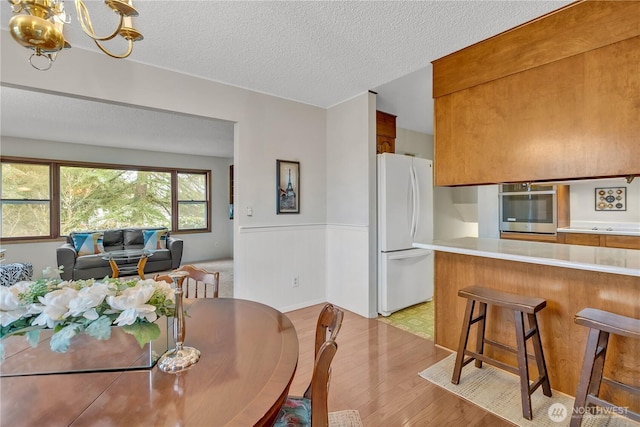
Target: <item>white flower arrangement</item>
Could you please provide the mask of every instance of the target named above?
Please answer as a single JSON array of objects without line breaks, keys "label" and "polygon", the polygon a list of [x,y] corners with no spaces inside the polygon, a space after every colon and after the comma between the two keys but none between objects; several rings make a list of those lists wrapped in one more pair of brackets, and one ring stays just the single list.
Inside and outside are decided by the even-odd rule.
[{"label": "white flower arrangement", "polygon": [[83,333],[100,340],[106,340],[110,338],[112,326],[122,327],[123,331],[134,336],[142,347],[145,343],[160,337],[160,328],[155,322],[159,316],[174,316],[175,298],[174,290],[169,283],[137,279],[125,281],[118,279],[105,278],[99,281],[91,280],[61,281],[57,270],[45,269],[45,278],[34,281],[19,282],[9,287],[0,286],[0,360],[4,360],[4,349],[2,340],[12,335],[24,335],[31,346],[37,346],[41,329],[51,329],[55,331],[50,340],[51,351],[66,353],[74,336]]}]

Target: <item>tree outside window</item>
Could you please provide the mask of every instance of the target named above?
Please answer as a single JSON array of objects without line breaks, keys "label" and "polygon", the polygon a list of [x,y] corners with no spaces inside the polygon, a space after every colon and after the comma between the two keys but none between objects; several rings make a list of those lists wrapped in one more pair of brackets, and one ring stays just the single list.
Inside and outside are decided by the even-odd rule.
[{"label": "tree outside window", "polygon": [[75,230],[84,230],[135,227],[171,227],[171,173],[162,172],[74,167],[60,167],[60,214],[61,234],[66,235]]},{"label": "tree outside window", "polygon": [[46,237],[51,235],[51,212],[50,185],[51,181],[50,168],[49,164],[11,163],[2,163],[2,187],[0,209],[0,214],[2,226],[1,234],[3,238],[30,236]]},{"label": "tree outside window", "polygon": [[[2,162],[2,196],[0,201],[1,235],[3,239],[52,238],[67,235],[73,231],[133,227],[166,227],[173,231],[210,231],[209,215],[210,209],[209,191],[210,185],[210,175],[208,171],[185,171],[128,167],[124,169],[113,166],[66,164],[56,162],[20,161],[4,158]],[[51,191],[56,187],[60,191]]]},{"label": "tree outside window", "polygon": [[185,230],[207,228],[208,210],[208,192],[206,175],[202,174],[178,173],[178,230]]}]

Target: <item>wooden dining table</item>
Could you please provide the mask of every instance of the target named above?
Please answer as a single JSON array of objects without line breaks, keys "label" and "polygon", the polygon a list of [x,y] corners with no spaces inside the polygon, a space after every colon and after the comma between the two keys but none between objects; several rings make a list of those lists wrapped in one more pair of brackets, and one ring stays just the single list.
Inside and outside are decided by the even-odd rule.
[{"label": "wooden dining table", "polygon": [[0,426],[211,426],[271,426],[286,398],[297,366],[298,356],[298,341],[295,328],[286,315],[266,305],[245,300],[222,298],[204,298],[185,302],[188,306],[185,345],[197,348],[202,354],[198,364],[179,374],[165,373],[157,368],[40,375],[23,375],[0,378]]}]

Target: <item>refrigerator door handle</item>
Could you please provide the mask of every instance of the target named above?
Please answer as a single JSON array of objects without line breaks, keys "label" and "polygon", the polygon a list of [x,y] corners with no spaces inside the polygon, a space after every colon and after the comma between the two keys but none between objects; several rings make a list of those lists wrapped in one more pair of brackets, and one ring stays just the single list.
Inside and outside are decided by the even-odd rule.
[{"label": "refrigerator door handle", "polygon": [[411,232],[410,232],[412,240],[415,240],[415,237],[417,229],[417,225],[419,209],[418,193],[418,183],[415,168],[412,164],[411,169],[411,174],[412,196],[412,217]]}]

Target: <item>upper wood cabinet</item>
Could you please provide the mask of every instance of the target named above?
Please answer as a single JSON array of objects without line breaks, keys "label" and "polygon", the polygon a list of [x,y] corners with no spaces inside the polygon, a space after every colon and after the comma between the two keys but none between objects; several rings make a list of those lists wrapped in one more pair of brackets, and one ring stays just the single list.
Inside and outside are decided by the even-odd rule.
[{"label": "upper wood cabinet", "polygon": [[640,44],[640,2],[586,1],[574,4],[433,62],[435,110],[435,185],[463,185],[508,182],[541,181],[640,174]]},{"label": "upper wood cabinet", "polygon": [[380,111],[376,111],[376,122],[377,150],[377,154],[388,152],[393,153],[395,152],[396,124],[396,117],[397,116]]}]

